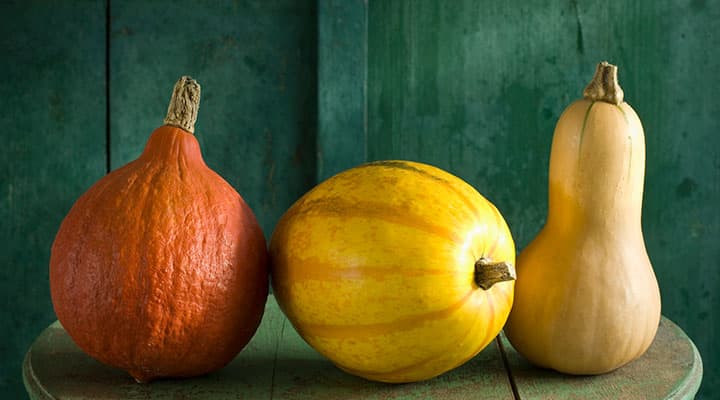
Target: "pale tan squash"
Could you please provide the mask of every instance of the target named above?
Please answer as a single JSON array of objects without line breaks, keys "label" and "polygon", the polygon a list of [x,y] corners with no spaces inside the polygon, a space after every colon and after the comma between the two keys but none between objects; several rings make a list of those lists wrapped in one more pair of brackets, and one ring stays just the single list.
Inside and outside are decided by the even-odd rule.
[{"label": "pale tan squash", "polygon": [[534,364],[571,374],[598,374],[611,371],[641,356],[653,341],[660,319],[660,297],[658,285],[645,248],[641,225],[641,213],[645,158],[644,132],[637,114],[623,99],[623,93],[617,82],[617,68],[604,62],[598,66],[595,77],[584,93],[584,98],[571,104],[560,117],[553,137],[549,176],[549,210],[546,224],[538,235],[519,256],[514,304],[505,331],[513,346]]}]

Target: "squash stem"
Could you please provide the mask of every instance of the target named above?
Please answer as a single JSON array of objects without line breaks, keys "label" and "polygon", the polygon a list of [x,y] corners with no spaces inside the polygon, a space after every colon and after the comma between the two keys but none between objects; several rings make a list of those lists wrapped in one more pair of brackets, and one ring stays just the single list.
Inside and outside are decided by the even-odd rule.
[{"label": "squash stem", "polygon": [[513,265],[505,261],[494,263],[489,260],[490,259],[482,258],[475,263],[474,279],[476,284],[482,289],[487,290],[497,283],[516,279],[516,273]]},{"label": "squash stem", "polygon": [[583,97],[588,100],[595,101],[602,101],[613,104],[618,105],[623,102],[624,93],[618,82],[617,75],[617,66],[608,63],[604,61],[597,65],[595,74],[592,80],[585,89],[583,93]]},{"label": "squash stem", "polygon": [[164,120],[164,124],[177,127],[194,134],[195,127],[194,126],[197,119],[201,89],[199,84],[195,80],[188,76],[183,76],[176,82],[168,108],[167,116]]}]

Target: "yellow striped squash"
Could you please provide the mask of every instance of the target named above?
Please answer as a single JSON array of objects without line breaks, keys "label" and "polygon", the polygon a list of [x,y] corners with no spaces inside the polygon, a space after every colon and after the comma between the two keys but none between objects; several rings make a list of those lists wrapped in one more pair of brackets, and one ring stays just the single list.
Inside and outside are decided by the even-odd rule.
[{"label": "yellow striped squash", "polygon": [[515,250],[510,231],[498,210],[466,182],[438,168],[416,162],[392,160],[369,163],[345,171],[323,182],[300,199],[283,215],[272,237],[270,246],[273,290],[280,307],[305,341],[345,371],[372,380],[387,382],[410,382],[432,378],[466,362],[488,345],[503,327],[513,301]]}]

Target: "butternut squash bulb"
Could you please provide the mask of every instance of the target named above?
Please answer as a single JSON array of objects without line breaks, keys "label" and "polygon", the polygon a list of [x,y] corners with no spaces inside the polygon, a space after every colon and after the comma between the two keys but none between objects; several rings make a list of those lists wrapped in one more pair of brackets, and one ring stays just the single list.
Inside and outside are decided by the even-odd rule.
[{"label": "butternut squash bulb", "polygon": [[554,131],[549,170],[549,208],[546,223],[538,235],[519,255],[515,302],[505,329],[508,339],[519,352],[535,364],[569,374],[599,374],[611,371],[641,356],[653,341],[660,319],[660,295],[658,285],[645,248],[641,225],[641,213],[645,159],[644,134],[640,119],[630,105],[623,101],[623,92],[617,82],[617,68],[605,62],[598,65],[596,75],[584,93],[584,98],[573,103],[563,112]]},{"label": "butternut squash bulb", "polygon": [[200,86],[187,76],[176,83],[165,124],[153,132],[139,158],[103,177],[79,198],[61,224],[52,247],[50,263],[50,285],[52,300],[57,317],[77,345],[89,355],[106,364],[126,370],[140,383],[163,377],[187,377],[203,374],[223,367],[247,344],[259,325],[268,293],[267,253],[263,234],[251,210],[238,193],[203,161],[197,139],[193,135],[200,95]]},{"label": "butternut squash bulb", "polygon": [[296,202],[282,217],[272,237],[270,245],[272,287],[280,307],[306,342],[345,371],[372,380],[387,382],[412,382],[431,378],[463,364],[483,349],[500,331],[512,305],[515,253],[510,232],[503,218],[494,206],[464,181],[435,167],[410,161],[379,161],[355,167],[326,180]]}]

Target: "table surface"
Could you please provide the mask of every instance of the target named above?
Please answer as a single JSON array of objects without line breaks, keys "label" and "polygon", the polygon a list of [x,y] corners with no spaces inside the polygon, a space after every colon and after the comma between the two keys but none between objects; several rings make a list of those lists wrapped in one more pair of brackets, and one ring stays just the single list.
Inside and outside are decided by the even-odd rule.
[{"label": "table surface", "polygon": [[643,357],[612,373],[590,377],[575,377],[533,367],[516,352],[502,334],[476,357],[461,367],[429,381],[409,384],[395,385],[372,382],[344,373],[317,353],[302,340],[282,313],[272,295],[268,299],[264,318],[258,331],[246,348],[227,367],[203,377],[180,380],[161,380],[139,385],[123,371],[102,365],[83,353],[73,342],[58,321],[53,323],[39,336],[27,353],[23,365],[23,379],[31,399],[227,399],[427,399],[432,398],[449,399],[692,399],[699,388],[702,376],[702,362],[696,347],[680,328],[666,318],[662,319],[655,341]]}]

